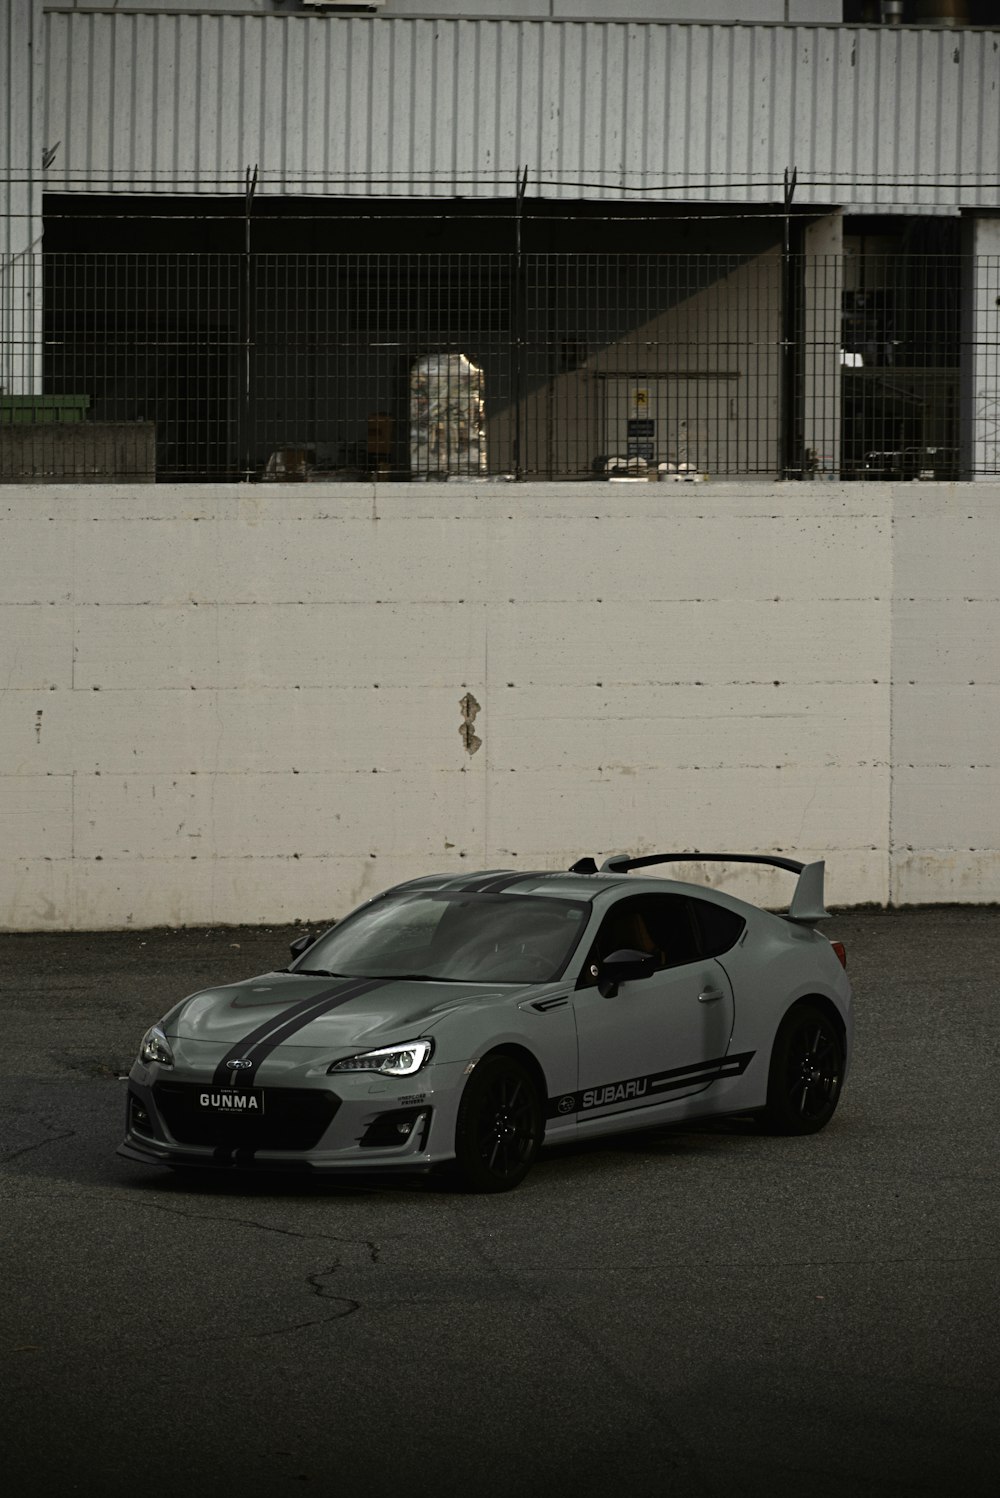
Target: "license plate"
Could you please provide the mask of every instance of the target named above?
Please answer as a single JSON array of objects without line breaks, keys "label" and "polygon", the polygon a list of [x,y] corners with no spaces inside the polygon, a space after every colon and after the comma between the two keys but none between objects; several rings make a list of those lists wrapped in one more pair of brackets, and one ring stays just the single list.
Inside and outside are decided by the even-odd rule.
[{"label": "license plate", "polygon": [[199,1105],[201,1109],[229,1116],[261,1117],[264,1111],[264,1094],[261,1089],[250,1092],[225,1091],[215,1092],[203,1092],[199,1094]]}]

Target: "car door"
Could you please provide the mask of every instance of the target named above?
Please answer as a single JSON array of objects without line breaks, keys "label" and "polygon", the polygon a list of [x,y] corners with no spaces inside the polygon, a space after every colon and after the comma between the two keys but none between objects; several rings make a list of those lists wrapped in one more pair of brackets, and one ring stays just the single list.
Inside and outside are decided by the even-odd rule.
[{"label": "car door", "polygon": [[[661,1107],[706,1089],[719,1074],[733,1028],[734,1006],[732,989],[725,971],[714,958],[701,955],[705,944],[691,904],[684,896],[648,894],[623,898],[607,913],[585,962],[574,997],[577,1026],[579,1063],[576,1113],[580,1120]],[[657,968],[648,978],[623,982],[616,993],[605,997],[597,986],[601,959],[624,947],[651,952]]]}]

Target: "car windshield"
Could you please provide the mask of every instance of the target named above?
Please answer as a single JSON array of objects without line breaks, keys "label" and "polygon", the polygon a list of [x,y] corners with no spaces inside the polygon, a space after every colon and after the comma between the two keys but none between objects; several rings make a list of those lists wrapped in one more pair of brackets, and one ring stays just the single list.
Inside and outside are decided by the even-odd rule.
[{"label": "car windshield", "polygon": [[351,977],[406,977],[455,982],[529,983],[560,978],[587,924],[589,906],[582,902],[543,897],[437,892],[389,895],[356,912],[306,951],[294,971],[320,970]]}]

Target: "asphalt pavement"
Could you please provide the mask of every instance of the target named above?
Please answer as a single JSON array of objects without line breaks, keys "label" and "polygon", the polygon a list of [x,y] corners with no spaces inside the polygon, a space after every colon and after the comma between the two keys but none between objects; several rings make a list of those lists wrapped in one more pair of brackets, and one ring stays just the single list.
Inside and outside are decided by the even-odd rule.
[{"label": "asphalt pavement", "polygon": [[489,1198],[462,1195],[436,1179],[345,1185],[309,1180],[188,1180],[118,1159],[126,1070],[143,1030],[185,992],[283,965],[293,930],[254,929],[0,936],[0,1473],[14,1498],[71,1493],[251,1497],[259,1494],[424,1495],[665,1494],[703,1498],[994,1496],[1000,1469],[1000,1197],[997,1160],[1000,915],[995,908],[841,913],[827,932],[846,941],[857,1006],[856,1058],[836,1118],[819,1136],[774,1140],[738,1123],[648,1133],[549,1152],[516,1193]]}]

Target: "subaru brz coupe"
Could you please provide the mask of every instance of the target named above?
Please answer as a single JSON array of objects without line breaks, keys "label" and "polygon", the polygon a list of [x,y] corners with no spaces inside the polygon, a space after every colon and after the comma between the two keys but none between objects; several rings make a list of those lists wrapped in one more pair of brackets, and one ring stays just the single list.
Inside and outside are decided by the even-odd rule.
[{"label": "subaru brz coupe", "polygon": [[[350,1173],[421,1171],[448,1164],[468,1190],[509,1190],[523,1180],[543,1145],[723,1115],[756,1115],[771,1132],[806,1135],[824,1127],[837,1107],[852,1045],[851,992],[843,947],[813,929],[823,918],[824,864],[746,855],[686,853],[582,860],[567,872],[489,872],[416,878],[371,899],[322,935],[298,938],[289,968],[196,993],[179,1003],[146,1033],[128,1079],[127,1132],[119,1153],[130,1160],[179,1168],[281,1170]],[[767,863],[799,876],[788,913],[777,915],[711,888],[634,872],[669,862]]]}]

